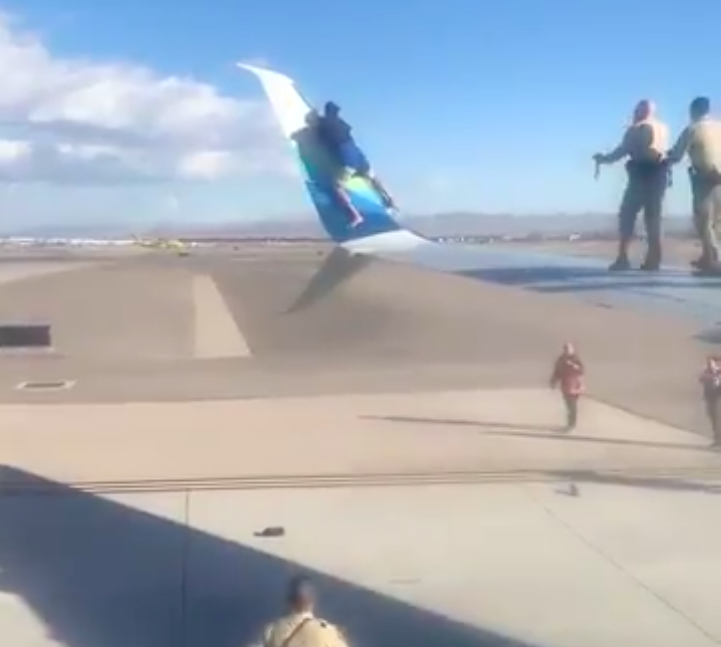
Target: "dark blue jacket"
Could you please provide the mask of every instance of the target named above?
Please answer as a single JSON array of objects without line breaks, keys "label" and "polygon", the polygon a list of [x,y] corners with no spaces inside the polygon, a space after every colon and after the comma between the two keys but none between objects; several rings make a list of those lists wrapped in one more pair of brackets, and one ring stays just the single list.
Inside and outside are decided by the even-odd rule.
[{"label": "dark blue jacket", "polygon": [[321,121],[320,126],[322,136],[328,144],[334,147],[339,147],[347,143],[352,140],[351,131],[351,126],[338,116],[324,116]]}]

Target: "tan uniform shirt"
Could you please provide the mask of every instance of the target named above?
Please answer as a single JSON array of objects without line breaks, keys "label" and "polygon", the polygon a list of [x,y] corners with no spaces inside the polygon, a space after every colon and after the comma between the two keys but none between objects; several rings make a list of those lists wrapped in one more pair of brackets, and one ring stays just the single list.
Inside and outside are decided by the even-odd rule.
[{"label": "tan uniform shirt", "polygon": [[285,616],[267,626],[263,635],[262,647],[348,647],[343,635],[336,627],[322,619],[316,618],[312,613],[298,613]]},{"label": "tan uniform shirt", "polygon": [[716,170],[721,171],[721,121],[709,117],[705,117],[687,126],[681,134],[668,155],[669,161],[678,162],[687,154],[692,167],[702,173]]},{"label": "tan uniform shirt", "polygon": [[627,128],[619,146],[606,156],[606,160],[611,163],[618,161],[627,156],[635,161],[656,161],[666,152],[669,142],[669,132],[667,126],[659,120],[651,118],[633,124]]}]

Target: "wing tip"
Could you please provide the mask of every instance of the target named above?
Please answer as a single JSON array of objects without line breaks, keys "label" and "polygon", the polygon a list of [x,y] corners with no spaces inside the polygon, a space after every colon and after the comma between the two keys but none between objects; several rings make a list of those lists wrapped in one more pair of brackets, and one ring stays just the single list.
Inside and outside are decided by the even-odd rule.
[{"label": "wing tip", "polygon": [[264,67],[240,61],[236,62],[236,66],[240,69],[247,71],[253,74],[261,80],[272,78],[285,81],[292,84],[295,82],[292,79],[283,73]]},{"label": "wing tip", "polygon": [[236,66],[241,69],[257,74],[257,73],[266,71],[264,68],[254,65],[240,61],[236,62]]}]

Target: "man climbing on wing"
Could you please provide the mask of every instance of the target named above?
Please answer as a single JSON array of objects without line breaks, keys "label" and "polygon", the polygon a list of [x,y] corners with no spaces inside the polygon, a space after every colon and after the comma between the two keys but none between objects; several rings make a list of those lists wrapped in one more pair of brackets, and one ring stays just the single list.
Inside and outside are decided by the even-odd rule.
[{"label": "man climbing on wing", "polygon": [[340,107],[330,100],[325,104],[323,117],[320,126],[320,134],[328,146],[337,156],[343,165],[351,169],[357,174],[369,180],[388,208],[396,209],[394,201],[379,179],[375,176],[365,155],[353,139],[351,126],[340,117]]},{"label": "man climbing on wing", "polygon": [[[315,164],[329,171],[331,167],[335,167],[335,161],[330,162],[326,144],[321,132],[322,117],[314,108],[306,116],[305,120],[306,128],[297,133],[294,138],[302,154],[307,158],[313,158]],[[337,199],[350,215],[349,227],[357,227],[363,223],[363,217],[354,206],[349,197],[340,185],[338,178],[333,176],[329,186],[325,187],[332,191]]]}]

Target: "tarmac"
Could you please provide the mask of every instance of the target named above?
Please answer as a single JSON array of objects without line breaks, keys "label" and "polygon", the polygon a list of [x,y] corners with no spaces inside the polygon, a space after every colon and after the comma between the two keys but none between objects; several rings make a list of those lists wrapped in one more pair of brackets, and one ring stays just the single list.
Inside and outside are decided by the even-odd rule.
[{"label": "tarmac", "polygon": [[[567,294],[541,294],[379,262],[370,265],[330,295],[308,307],[292,308],[329,250],[311,245],[199,249],[184,258],[160,251],[126,254],[49,253],[0,257],[0,321],[50,323],[54,334],[52,350],[0,353],[0,570],[0,626],[12,645],[88,647],[252,644],[264,622],[281,610],[283,582],[300,569],[319,580],[322,614],[342,626],[355,645],[504,645],[508,646],[715,645],[721,643],[721,622],[715,605],[721,590],[721,454],[710,451],[696,377],[707,351],[692,321],[589,305]],[[563,340],[575,341],[589,370],[589,391],[578,430],[564,434],[560,402],[547,385],[551,364]],[[263,536],[263,528],[283,526],[281,537]]]}]

